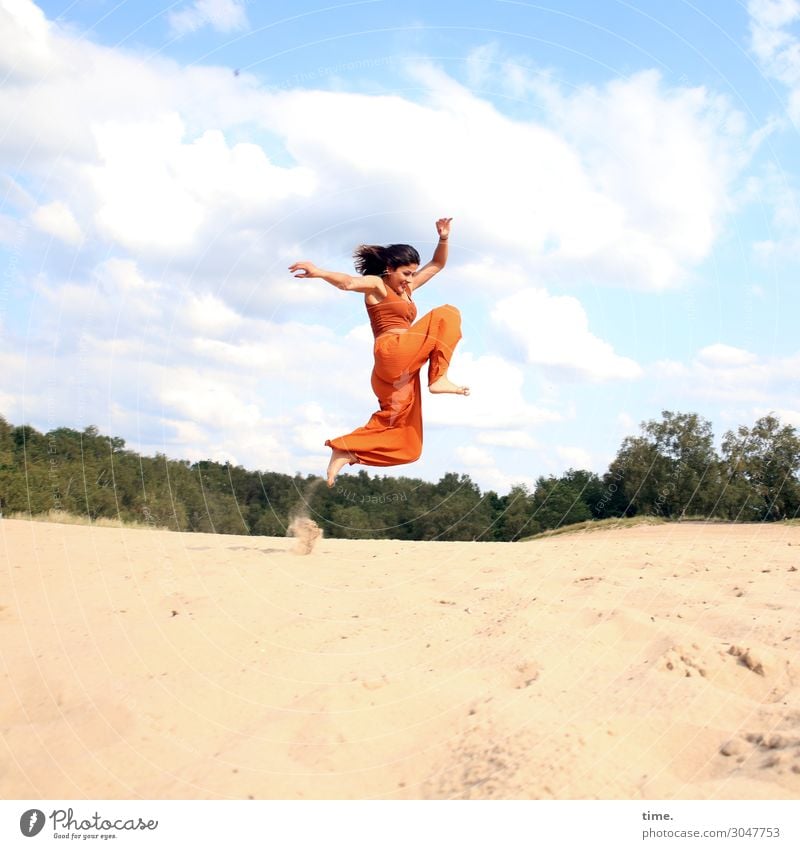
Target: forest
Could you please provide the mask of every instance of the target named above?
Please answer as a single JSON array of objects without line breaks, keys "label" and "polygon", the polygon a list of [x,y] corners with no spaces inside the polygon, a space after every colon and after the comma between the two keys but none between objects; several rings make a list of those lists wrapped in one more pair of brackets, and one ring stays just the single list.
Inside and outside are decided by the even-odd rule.
[{"label": "forest", "polygon": [[103,435],[93,425],[81,431],[61,427],[43,434],[28,425],[13,425],[0,415],[0,511],[5,515],[71,514],[95,520],[101,517],[182,531],[275,536],[285,536],[291,517],[302,510],[319,524],[327,537],[505,541],[518,540],[575,523],[619,517],[650,516],[674,520],[696,519],[744,522],[770,522],[796,518],[800,513],[800,438],[795,428],[771,414],[724,434],[717,451],[710,422],[697,414],[663,411],[660,419],[642,422],[639,434],[625,438],[605,474],[571,469],[560,476],[539,476],[532,491],[521,483],[502,496],[491,490],[484,492],[466,474],[446,473],[436,484],[418,478],[371,475],[364,471],[341,475],[331,490],[317,477],[255,471],[209,460],[192,463],[158,454],[148,458],[126,448],[123,438]]}]

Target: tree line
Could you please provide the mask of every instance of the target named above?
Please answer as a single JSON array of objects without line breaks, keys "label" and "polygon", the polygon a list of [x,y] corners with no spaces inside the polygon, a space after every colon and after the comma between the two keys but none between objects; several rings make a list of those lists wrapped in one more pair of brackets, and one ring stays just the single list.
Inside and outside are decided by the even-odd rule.
[{"label": "tree line", "polygon": [[411,477],[370,476],[366,471],[340,475],[334,488],[328,489],[318,477],[255,471],[209,460],[192,463],[163,456],[146,457],[126,448],[124,439],[102,435],[95,426],[79,431],[62,427],[43,434],[28,425],[13,426],[0,415],[0,509],[4,513],[42,514],[58,510],[95,519],[105,517],[183,531],[283,536],[293,515],[301,511],[319,523],[327,537],[426,540],[515,540],[574,523],[618,517],[648,516],[764,522],[797,517],[800,512],[800,438],[795,428],[770,415],[726,433],[717,452],[710,422],[695,413],[663,412],[660,420],[643,421],[638,435],[625,438],[605,474],[571,469],[560,476],[539,476],[532,491],[524,485],[515,485],[507,495],[481,491],[468,475],[447,473],[436,484]]}]

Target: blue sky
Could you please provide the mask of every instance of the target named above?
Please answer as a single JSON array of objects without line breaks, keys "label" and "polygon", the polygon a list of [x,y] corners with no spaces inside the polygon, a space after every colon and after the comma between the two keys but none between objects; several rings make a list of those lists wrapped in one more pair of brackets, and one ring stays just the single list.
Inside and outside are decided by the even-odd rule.
[{"label": "blue sky", "polygon": [[287,275],[287,266],[300,258],[346,272],[357,243],[409,242],[430,255],[438,216],[454,217],[450,263],[416,298],[421,312],[446,301],[461,307],[465,333],[450,374],[474,389],[469,399],[424,397],[425,450],[418,464],[379,472],[436,478],[457,471],[498,492],[574,466],[603,472],[624,438],[664,409],[699,413],[712,421],[716,436],[774,410],[784,422],[800,426],[798,316],[800,63],[800,1],[784,0],[740,2],[411,2],[307,3],[198,0],[177,3],[0,1],[0,154],[3,164],[0,188],[0,413],[39,428],[97,426],[146,454],[229,461],[253,468],[318,474],[327,462],[323,441],[365,423],[375,405],[369,386],[371,343],[361,297]]}]

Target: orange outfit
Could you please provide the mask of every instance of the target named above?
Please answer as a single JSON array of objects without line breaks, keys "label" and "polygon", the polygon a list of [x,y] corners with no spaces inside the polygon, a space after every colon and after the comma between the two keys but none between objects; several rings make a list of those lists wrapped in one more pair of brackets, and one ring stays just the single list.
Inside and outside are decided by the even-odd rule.
[{"label": "orange outfit", "polygon": [[[417,313],[416,306],[387,288],[388,295],[380,304],[366,306],[374,334],[374,366],[370,382],[379,402],[380,409],[372,415],[367,424],[346,435],[324,442],[329,447],[346,451],[356,456],[358,463],[374,466],[391,466],[414,462],[421,455],[423,436],[419,370],[428,361],[428,386],[447,371],[454,348],[461,338],[461,320],[459,311],[451,305],[437,307],[413,324]],[[405,333],[389,333],[385,330],[398,327],[409,328]]]}]

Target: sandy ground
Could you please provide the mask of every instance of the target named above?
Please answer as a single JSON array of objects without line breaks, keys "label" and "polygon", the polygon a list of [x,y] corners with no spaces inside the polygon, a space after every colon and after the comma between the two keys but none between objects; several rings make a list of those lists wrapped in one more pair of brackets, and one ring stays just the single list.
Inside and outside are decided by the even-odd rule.
[{"label": "sandy ground", "polygon": [[800,527],[672,525],[578,534],[519,544],[320,540],[310,556],[292,555],[293,540],[95,528],[3,520],[0,525],[0,798],[596,798],[783,799],[800,797]]}]

